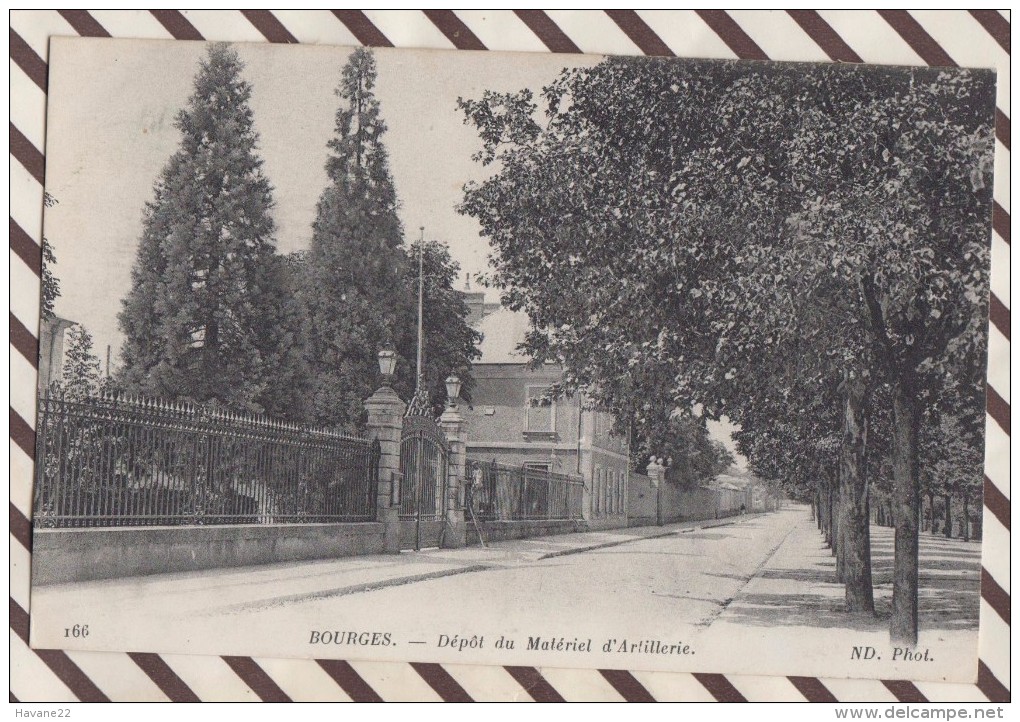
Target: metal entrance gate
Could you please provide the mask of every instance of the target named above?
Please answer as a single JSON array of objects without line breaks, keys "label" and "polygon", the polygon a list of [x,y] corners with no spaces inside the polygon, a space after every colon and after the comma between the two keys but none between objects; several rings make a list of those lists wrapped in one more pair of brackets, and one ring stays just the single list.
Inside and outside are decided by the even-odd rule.
[{"label": "metal entrance gate", "polygon": [[399,507],[400,529],[400,549],[416,549],[440,547],[445,522],[448,457],[448,449],[444,433],[435,420],[425,415],[409,415],[404,418],[400,450],[400,466],[401,474]]}]

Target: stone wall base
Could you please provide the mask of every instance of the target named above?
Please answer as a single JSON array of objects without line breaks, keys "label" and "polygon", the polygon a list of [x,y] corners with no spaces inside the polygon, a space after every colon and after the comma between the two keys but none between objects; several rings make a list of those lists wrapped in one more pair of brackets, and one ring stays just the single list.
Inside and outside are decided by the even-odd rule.
[{"label": "stone wall base", "polygon": [[[568,520],[534,520],[532,521],[488,521],[480,523],[486,543],[501,541],[570,533],[578,531],[580,522]],[[466,523],[466,545],[479,545],[478,531],[473,523]]]},{"label": "stone wall base", "polygon": [[384,553],[384,524],[376,522],[296,525],[272,525],[66,529],[35,529],[33,537],[32,574],[34,584],[50,584],[219,568],[225,568]]}]

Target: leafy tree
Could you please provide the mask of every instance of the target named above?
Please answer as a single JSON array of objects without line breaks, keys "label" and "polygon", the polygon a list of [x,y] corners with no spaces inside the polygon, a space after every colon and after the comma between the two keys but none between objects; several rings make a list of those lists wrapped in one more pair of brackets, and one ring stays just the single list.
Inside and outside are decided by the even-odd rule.
[{"label": "leafy tree", "polygon": [[[415,290],[418,284],[418,257],[420,248],[425,248],[422,256],[423,284],[423,381],[432,402],[432,410],[437,416],[441,413],[447,398],[445,379],[452,374],[462,380],[461,397],[470,402],[474,381],[471,371],[471,362],[480,356],[478,346],[483,337],[466,323],[468,309],[463,295],[455,286],[459,273],[459,265],[452,259],[446,246],[436,241],[414,241],[408,252],[410,262],[405,265],[408,273],[402,287]],[[402,327],[405,331],[397,347],[401,356],[410,359],[415,358],[417,345],[416,319],[405,318]],[[412,387],[406,385],[408,393]]]},{"label": "leafy tree", "polygon": [[848,586],[848,609],[852,599],[864,600],[870,591],[867,579],[854,581],[852,573],[848,576],[846,546],[867,544],[867,538],[848,536],[839,461],[843,455],[841,400],[838,388],[818,375],[804,372],[818,367],[819,359],[811,357],[822,348],[805,336],[791,335],[784,354],[763,354],[759,348],[750,354],[751,358],[732,374],[736,387],[731,392],[741,403],[730,404],[739,415],[740,429],[733,435],[739,450],[748,460],[751,470],[762,479],[777,480],[791,497],[811,497],[815,510],[815,518],[836,560],[836,578]]},{"label": "leafy tree", "polygon": [[952,501],[955,497],[961,505],[959,530],[962,537],[969,538],[969,520],[970,502],[980,498],[983,480],[982,469],[982,451],[980,441],[965,431],[958,418],[945,414],[931,420],[922,427],[920,445],[922,492],[929,497],[929,507],[932,520],[931,531],[935,532],[935,497],[942,497],[942,531],[948,539],[953,531]]},{"label": "leafy tree", "polygon": [[264,174],[250,105],[252,86],[241,77],[243,66],[236,52],[223,44],[214,44],[201,64],[188,105],[177,114],[176,125],[181,134],[180,147],[167,163],[154,187],[154,199],[145,206],[142,236],[132,272],[132,286],[118,319],[126,337],[119,380],[126,390],[173,399],[218,404],[232,409],[288,415],[294,390],[280,389],[281,370],[290,356],[290,338],[280,332],[291,320],[284,299],[279,262],[275,256],[272,189]]},{"label": "leafy tree", "polygon": [[710,466],[706,470],[706,478],[712,478],[724,472],[735,464],[736,458],[722,442],[716,439],[710,440],[711,454],[709,461]]},{"label": "leafy tree", "polygon": [[670,413],[664,413],[656,424],[647,419],[641,425],[633,424],[631,438],[631,456],[639,461],[636,471],[643,473],[651,456],[668,460],[666,479],[681,486],[691,487],[714,478],[731,466],[736,459],[721,442],[711,438],[702,418],[696,418],[688,412],[682,413],[675,409]]},{"label": "leafy tree", "polygon": [[[53,272],[53,268],[56,264],[56,258],[49,240],[44,237],[41,246],[41,316],[44,321],[54,318],[54,306],[56,299],[61,296],[59,280]],[[44,207],[49,208],[55,206],[58,202],[54,196],[44,192]]]},{"label": "leafy tree", "polygon": [[887,386],[892,400],[892,463],[896,529],[892,630],[893,641],[916,643],[917,635],[919,464],[918,432],[926,409],[935,405],[950,376],[984,356],[987,283],[987,211],[990,198],[991,130],[987,123],[991,90],[988,76],[965,72],[915,71],[897,92],[852,109],[838,124],[822,121],[818,135],[804,137],[802,177],[813,182],[804,195],[803,211],[791,219],[814,247],[826,250],[818,265],[828,263],[835,275],[860,290],[862,315],[876,379]]},{"label": "leafy tree", "polygon": [[[303,298],[309,320],[310,356],[315,382],[312,406],[318,423],[358,428],[363,422],[363,402],[378,386],[377,352],[385,346],[394,346],[398,359],[394,387],[405,399],[410,397],[416,386],[418,260],[415,245],[409,253],[403,244],[403,230],[397,214],[398,204],[383,139],[386,129],[374,91],[378,71],[370,49],[354,50],[344,68],[336,94],[341,100],[326,166],[330,183],[320,196],[306,268]],[[438,411],[445,396],[445,377],[456,372],[470,390],[470,363],[479,337],[466,324],[467,307],[453,287],[458,270],[443,247],[431,241],[425,245],[424,268],[425,385]]]},{"label": "leafy tree", "polygon": [[[498,158],[503,172],[481,185],[466,188],[464,211],[478,218],[496,248],[494,281],[505,289],[504,298],[530,314],[537,329],[528,340],[536,359],[564,358],[567,371],[564,386],[597,386],[606,406],[624,409],[637,403],[688,407],[701,402],[713,416],[725,413],[739,421],[738,364],[720,366],[720,345],[746,328],[758,336],[732,345],[733,353],[758,361],[756,350],[775,355],[788,308],[803,309],[785,285],[777,299],[772,271],[785,272],[773,249],[796,202],[775,192],[790,163],[776,137],[796,124],[797,108],[786,100],[804,92],[799,71],[752,70],[748,65],[611,60],[593,69],[566,72],[545,90],[546,127],[534,121],[537,109],[528,90],[516,95],[487,94],[482,100],[461,103],[469,120],[479,126],[486,147],[478,157],[483,163]],[[639,426],[646,415],[642,407],[633,410]],[[756,374],[757,385],[772,383]]]},{"label": "leafy tree", "polygon": [[[462,211],[478,219],[494,248],[492,280],[511,307],[528,312],[535,328],[526,345],[535,360],[557,359],[567,368],[563,388],[592,387],[603,405],[641,415],[636,399],[687,408],[701,402],[710,416],[725,414],[738,423],[758,467],[789,472],[769,419],[786,423],[786,440],[802,439],[819,473],[839,480],[829,525],[850,608],[871,608],[867,488],[869,424],[880,398],[890,398],[897,548],[892,635],[896,641],[916,642],[917,596],[916,473],[919,412],[942,394],[950,376],[982,359],[990,146],[990,76],[979,72],[691,63],[613,59],[592,68],[565,71],[542,91],[543,120],[530,90],[515,94],[486,93],[480,101],[461,101],[467,122],[475,125],[484,144],[477,160],[500,165],[486,182],[466,186]],[[829,405],[813,429],[781,408],[803,408],[812,395]]]},{"label": "leafy tree", "polygon": [[869,431],[867,443],[867,475],[869,486],[869,505],[874,512],[876,523],[888,527],[894,527],[892,468],[892,408],[888,388],[879,384],[874,391],[872,408],[869,417]]}]

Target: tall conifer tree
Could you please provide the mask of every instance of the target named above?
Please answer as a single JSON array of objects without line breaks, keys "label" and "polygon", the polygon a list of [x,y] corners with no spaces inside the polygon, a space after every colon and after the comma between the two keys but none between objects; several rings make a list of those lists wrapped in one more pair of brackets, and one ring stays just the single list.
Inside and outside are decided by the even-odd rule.
[{"label": "tall conifer tree", "polygon": [[84,326],[77,324],[70,328],[67,334],[68,347],[65,352],[61,381],[56,384],[66,399],[80,401],[94,396],[103,389],[100,361],[93,351],[93,338]]},{"label": "tall conifer tree", "polygon": [[196,77],[192,95],[175,120],[182,137],[178,150],[169,160],[156,183],[153,200],[145,207],[143,232],[132,274],[132,288],[118,317],[126,338],[122,353],[121,384],[132,391],[168,398],[218,404],[230,408],[293,416],[292,394],[278,385],[281,376],[298,383],[280,367],[293,368],[295,339],[279,331],[293,325],[294,308],[286,306],[281,261],[275,254],[272,189],[263,171],[250,103],[253,87],[241,77],[243,65],[235,51],[223,44],[211,45]]},{"label": "tall conifer tree", "polygon": [[[398,212],[398,203],[383,137],[387,130],[374,92],[378,70],[371,50],[355,49],[344,68],[336,94],[341,100],[326,166],[330,183],[320,196],[307,263],[305,299],[309,324],[310,365],[314,371],[314,413],[318,423],[356,428],[364,422],[364,401],[378,386],[377,352],[384,346],[393,346],[399,358],[393,386],[403,398],[409,399],[416,386],[418,247],[406,248]],[[466,393],[471,389],[470,367],[480,336],[466,324],[467,308],[462,295],[454,289],[458,268],[442,245],[427,241],[424,256],[424,346],[423,383],[437,413],[446,397],[443,382],[451,372],[460,375]]]},{"label": "tall conifer tree", "polygon": [[[368,49],[355,50],[343,69],[336,95],[341,99],[326,167],[330,182],[319,199],[308,261],[306,301],[310,326],[310,358],[315,378],[314,411],[319,423],[357,427],[363,419],[363,402],[378,384],[377,353],[384,345],[394,345],[399,335],[398,327],[410,312],[404,279],[406,259],[402,246],[403,236],[386,150],[381,140],[386,128],[373,92],[377,73],[374,58]],[[405,358],[399,365],[400,380],[405,381],[408,365]]]}]

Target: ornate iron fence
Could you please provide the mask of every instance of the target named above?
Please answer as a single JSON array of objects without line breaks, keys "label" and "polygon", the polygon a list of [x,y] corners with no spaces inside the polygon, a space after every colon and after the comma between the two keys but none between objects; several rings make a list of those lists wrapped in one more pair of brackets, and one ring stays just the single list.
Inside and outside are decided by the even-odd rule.
[{"label": "ornate iron fence", "polygon": [[543,520],[576,519],[582,517],[583,482],[580,477],[524,466],[513,466],[468,459],[466,469],[467,476],[466,501],[479,521],[506,520]]},{"label": "ornate iron fence", "polygon": [[375,520],[379,451],[378,443],[323,429],[307,427],[267,418],[151,399],[106,397],[81,399],[47,398],[40,400],[34,521],[41,527],[76,527],[225,524],[310,523]]}]

